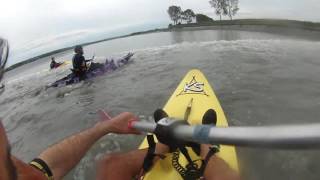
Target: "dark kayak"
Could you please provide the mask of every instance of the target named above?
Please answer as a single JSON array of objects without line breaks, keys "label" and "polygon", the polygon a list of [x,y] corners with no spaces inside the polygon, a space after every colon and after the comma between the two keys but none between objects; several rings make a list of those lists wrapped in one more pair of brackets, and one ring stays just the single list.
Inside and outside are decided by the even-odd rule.
[{"label": "dark kayak", "polygon": [[128,54],[121,58],[117,59],[106,59],[105,63],[91,63],[89,70],[87,71],[84,79],[80,78],[73,73],[72,73],[61,79],[47,86],[48,88],[53,87],[60,87],[80,82],[80,81],[89,79],[102,75],[112,72],[121,67],[127,64],[132,61],[132,56],[135,54],[131,53],[128,53]]}]

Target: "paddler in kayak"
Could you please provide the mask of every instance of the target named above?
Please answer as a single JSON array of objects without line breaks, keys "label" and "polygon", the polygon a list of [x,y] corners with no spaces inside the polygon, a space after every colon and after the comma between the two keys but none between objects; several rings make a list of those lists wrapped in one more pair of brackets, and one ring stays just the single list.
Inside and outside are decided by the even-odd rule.
[{"label": "paddler in kayak", "polygon": [[[123,134],[138,134],[140,133],[127,125],[138,120],[136,116],[128,112],[122,113],[116,117],[112,118],[103,111],[99,111],[100,119],[91,127],[64,139],[43,151],[37,158],[33,159],[30,163],[26,163],[20,160],[11,154],[11,150],[5,130],[0,118],[0,180],[57,180],[61,179],[73,169],[80,161],[91,147],[102,137],[110,133]],[[98,163],[96,174],[96,180],[112,180],[116,179],[125,180],[130,180],[136,177],[140,177],[145,160],[148,159],[152,161],[151,166],[162,156],[160,155],[169,152],[169,147],[158,142],[154,147],[154,153],[151,158],[147,158],[151,151],[147,149],[134,150],[128,153],[107,155],[101,159]],[[238,175],[234,173],[224,161],[216,156],[210,145],[201,144],[200,147],[200,156],[206,164],[203,175],[205,179],[216,180],[238,180]],[[2,79],[6,62],[8,57],[9,50],[7,41],[0,38],[0,81]],[[213,121],[205,121],[209,118],[204,118],[203,124],[214,124],[215,121],[214,116],[215,112],[212,110],[208,110],[204,117],[208,117]],[[166,116],[165,111],[159,110],[155,114],[156,121]]]},{"label": "paddler in kayak", "polygon": [[[59,142],[45,150],[36,158],[29,163],[26,163],[11,155],[10,149],[11,149],[2,123],[0,123],[0,150],[0,179],[9,180],[54,180],[61,179],[66,175],[77,165],[94,143],[98,141],[102,137],[110,133],[125,134],[138,134],[138,132],[128,127],[127,123],[138,119],[131,113],[123,113],[111,119],[106,116],[101,118],[101,120],[92,127],[77,134],[71,136]],[[123,180],[130,180],[140,175],[144,160],[149,149],[141,149],[122,154],[107,155],[100,160],[99,160],[96,172],[96,180],[112,180],[116,179]],[[238,176],[227,166],[225,162],[216,156],[213,155],[208,161],[204,174],[205,179],[212,180],[239,180]],[[160,143],[156,143],[156,154],[163,154],[169,152],[169,147]],[[201,157],[205,158],[210,150],[210,145],[201,145]],[[156,157],[153,162],[160,158]]]},{"label": "paddler in kayak", "polygon": [[85,79],[86,75],[87,67],[86,62],[88,62],[91,60],[85,60],[85,57],[82,55],[84,54],[82,46],[78,45],[74,48],[74,51],[75,53],[72,60],[73,68],[72,72],[77,76],[82,80]]},{"label": "paddler in kayak", "polygon": [[[0,179],[9,180],[14,180],[18,179],[25,180],[46,180],[61,179],[73,169],[77,165],[94,143],[98,141],[102,137],[110,133],[125,134],[138,134],[138,132],[128,127],[127,123],[138,119],[131,113],[123,113],[111,119],[106,116],[101,118],[101,120],[92,127],[77,134],[71,136],[52,146],[45,150],[36,158],[29,163],[25,163],[12,155],[11,155],[9,143],[2,123],[0,121],[0,148],[0,160]],[[141,171],[144,160],[149,149],[141,149],[122,154],[107,155],[99,161],[96,172],[97,175],[96,180],[112,180],[116,179],[125,180],[131,180],[132,178],[140,176]],[[212,180],[239,180],[238,176],[229,168],[223,160],[213,155],[208,161],[204,174],[205,179]],[[169,152],[169,148],[165,145],[158,143],[156,146],[156,152],[159,154],[163,154]],[[205,158],[210,150],[210,145],[201,145],[201,157]],[[158,160],[158,157],[153,160]]]},{"label": "paddler in kayak", "polygon": [[56,62],[54,57],[51,58],[50,69],[53,69],[58,67],[63,63],[58,63]]},{"label": "paddler in kayak", "polygon": [[[133,179],[143,179],[146,172],[152,170],[152,166],[160,159],[165,158],[165,154],[171,152],[170,148],[166,145],[159,142],[153,145],[154,149],[152,153],[149,148],[145,149],[134,150],[127,153],[119,154],[121,153],[110,154],[106,156],[99,162],[97,172],[97,180],[114,179],[124,179],[128,180]],[[185,177],[184,180],[195,180],[199,179],[214,180],[240,180],[239,174],[232,169],[230,167],[224,160],[214,154],[220,150],[218,150],[219,146],[214,146],[207,144],[200,144],[200,157],[203,161],[203,171],[200,178],[195,178]],[[204,118],[202,123],[208,125],[214,125],[216,121],[216,114],[214,110],[210,109],[205,113]],[[167,117],[166,113],[163,110],[159,109],[154,114],[155,121],[158,121],[163,118]],[[166,179],[166,177],[162,177],[161,179]]]},{"label": "paddler in kayak", "polygon": [[92,69],[99,68],[103,67],[103,65],[98,63],[91,63],[90,68],[87,66],[87,62],[91,62],[94,58],[86,60],[84,56],[83,55],[84,53],[83,48],[81,45],[77,45],[76,47],[75,45],[74,51],[75,53],[72,60],[73,68],[72,70],[75,75],[79,77],[80,80],[82,80],[86,79],[86,72],[91,70]]}]

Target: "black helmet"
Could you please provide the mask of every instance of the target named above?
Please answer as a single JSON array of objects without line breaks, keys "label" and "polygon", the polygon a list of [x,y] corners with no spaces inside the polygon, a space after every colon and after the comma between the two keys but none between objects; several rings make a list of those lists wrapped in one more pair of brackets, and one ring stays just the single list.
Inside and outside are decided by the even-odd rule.
[{"label": "black helmet", "polygon": [[77,45],[76,47],[75,45],[74,52],[77,53],[81,53],[83,49],[81,45]]},{"label": "black helmet", "polygon": [[9,46],[7,40],[6,40],[2,38],[0,38],[0,82],[2,78],[5,71],[5,66],[8,58],[9,52]]}]

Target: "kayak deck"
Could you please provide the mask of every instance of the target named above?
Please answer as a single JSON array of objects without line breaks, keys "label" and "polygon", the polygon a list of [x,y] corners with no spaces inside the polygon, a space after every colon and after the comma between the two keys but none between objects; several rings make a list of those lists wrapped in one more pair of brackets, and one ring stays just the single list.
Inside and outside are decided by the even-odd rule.
[{"label": "kayak deck", "polygon": [[[216,96],[209,83],[205,77],[200,71],[195,69],[188,72],[188,73],[181,82],[168,101],[164,107],[164,109],[170,117],[178,119],[183,119],[187,118],[189,124],[193,125],[202,123],[202,118],[205,113],[208,109],[215,109],[217,116],[217,126],[223,127],[227,127],[228,123],[225,116],[222,108]],[[172,154],[167,153],[165,159],[158,160],[154,165],[152,169],[146,174],[145,179],[162,179],[163,177],[167,177],[164,179],[182,179],[180,175],[172,166]],[[236,152],[234,146],[229,146],[221,145],[220,152],[216,154],[221,158],[235,170],[238,171],[238,165]],[[187,161],[184,156],[180,153],[179,159],[179,163],[183,166],[187,165]],[[188,150],[193,160],[200,159],[189,147]],[[145,138],[141,145],[140,144],[140,149],[147,148],[148,144]]]}]

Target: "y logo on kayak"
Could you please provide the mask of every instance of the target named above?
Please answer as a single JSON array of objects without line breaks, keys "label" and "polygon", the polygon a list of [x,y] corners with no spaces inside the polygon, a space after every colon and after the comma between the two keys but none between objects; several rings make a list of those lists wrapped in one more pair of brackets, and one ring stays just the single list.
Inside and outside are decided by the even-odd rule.
[{"label": "y logo on kayak", "polygon": [[187,94],[200,94],[208,96],[204,90],[204,88],[205,84],[203,82],[199,82],[197,81],[195,76],[193,76],[192,80],[188,83],[186,83],[183,89],[177,96]]}]

